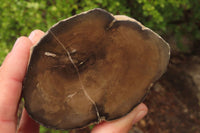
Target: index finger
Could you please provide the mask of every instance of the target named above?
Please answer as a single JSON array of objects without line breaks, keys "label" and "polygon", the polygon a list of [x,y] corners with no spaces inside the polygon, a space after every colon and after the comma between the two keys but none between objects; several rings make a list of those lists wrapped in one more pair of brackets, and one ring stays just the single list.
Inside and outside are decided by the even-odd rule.
[{"label": "index finger", "polygon": [[[37,40],[32,40],[32,42],[29,38],[25,37],[20,37],[15,43],[15,44],[12,50],[6,58],[1,67],[0,68],[0,129],[2,132],[1,128],[5,129],[6,127],[5,123],[12,123],[13,126],[11,126],[7,124],[10,129],[12,127],[16,129],[14,125],[16,121],[16,114],[19,100],[21,95],[22,81],[24,77],[29,59],[30,49],[36,41]],[[40,32],[37,32],[38,39],[44,34],[41,30]]]}]

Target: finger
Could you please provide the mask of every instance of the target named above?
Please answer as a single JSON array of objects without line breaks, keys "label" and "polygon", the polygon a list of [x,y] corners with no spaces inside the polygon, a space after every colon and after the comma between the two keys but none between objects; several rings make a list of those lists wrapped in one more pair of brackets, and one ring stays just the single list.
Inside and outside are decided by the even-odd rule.
[{"label": "finger", "polygon": [[40,30],[34,30],[34,32],[33,30],[29,36],[29,38],[32,42],[34,46],[41,38],[44,34],[44,32]]},{"label": "finger", "polygon": [[22,86],[21,82],[23,78],[25,72],[28,59],[29,51],[30,47],[33,43],[26,37],[20,37],[16,42],[11,52],[7,57],[5,62],[2,65],[0,69],[0,131],[5,132],[3,133],[11,132],[15,132],[16,128],[16,115],[18,104],[21,94],[21,90]]},{"label": "finger", "polygon": [[16,128],[16,115],[18,104],[21,94],[22,83],[21,83],[25,74],[26,69],[28,62],[29,57],[30,49],[33,44],[28,37],[21,37],[19,38],[18,38],[12,50],[8,55],[0,68],[0,131],[9,132],[15,132]]},{"label": "finger", "polygon": [[37,31],[38,32],[33,32],[35,37],[33,39],[33,34],[31,42],[30,39],[26,37],[22,37],[18,38],[12,50],[8,56],[7,56],[6,60],[2,65],[0,69],[0,119],[9,120],[11,117],[13,120],[13,115],[15,115],[17,107],[18,102],[21,94],[21,83],[24,77],[29,57],[30,49],[33,44],[32,42],[36,42],[36,39],[40,38],[42,33]]},{"label": "finger", "polygon": [[[18,132],[21,133],[28,133],[26,132],[33,133],[38,133],[39,131],[39,124],[38,124],[29,117],[25,109],[24,108],[23,112],[20,122]],[[40,38],[44,35],[44,32],[43,32],[39,30],[37,30],[33,31],[30,35],[29,38],[32,42],[32,43],[36,44]]]},{"label": "finger", "polygon": [[[33,31],[32,31],[28,38],[30,39],[32,43],[29,45],[31,45],[29,49],[28,50],[29,53],[31,47],[36,44],[39,40],[44,34],[44,32],[40,30],[35,30]],[[12,50],[7,56],[4,61],[3,64],[6,64],[7,60],[9,60],[9,58],[12,52],[15,48],[17,45],[17,44],[16,42]]]},{"label": "finger", "polygon": [[26,110],[24,108],[22,115],[19,128],[18,127],[17,133],[39,133],[39,124],[38,124],[30,118]]},{"label": "finger", "polygon": [[92,131],[92,133],[112,133],[110,132],[117,133],[128,133],[128,132],[131,128],[133,124],[134,124],[141,119],[146,115],[148,110],[145,104],[142,103],[135,108],[135,109],[125,116],[119,119],[111,121],[104,122],[98,125],[96,125]]}]

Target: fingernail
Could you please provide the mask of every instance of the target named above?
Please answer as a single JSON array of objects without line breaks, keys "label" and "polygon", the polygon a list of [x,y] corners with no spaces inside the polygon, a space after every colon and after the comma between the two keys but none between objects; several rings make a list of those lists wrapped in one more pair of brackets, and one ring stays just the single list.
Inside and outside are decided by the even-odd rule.
[{"label": "fingernail", "polygon": [[145,111],[140,111],[136,116],[134,120],[133,119],[133,124],[134,124],[144,117],[145,116],[147,112]]},{"label": "fingernail", "polygon": [[16,48],[20,41],[20,38],[18,38],[15,42],[13,47],[12,50]]},{"label": "fingernail", "polygon": [[32,31],[28,38],[31,40],[33,40],[34,36],[35,38],[35,33],[36,32]]},{"label": "fingernail", "polygon": [[18,44],[20,40],[20,38],[16,38],[18,39],[16,40],[14,45]]}]

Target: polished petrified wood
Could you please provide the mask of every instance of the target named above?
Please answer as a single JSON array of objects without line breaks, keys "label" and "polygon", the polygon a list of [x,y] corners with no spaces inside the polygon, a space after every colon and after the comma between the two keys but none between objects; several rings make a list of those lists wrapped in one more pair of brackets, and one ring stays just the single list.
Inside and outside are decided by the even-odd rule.
[{"label": "polished petrified wood", "polygon": [[32,52],[28,68],[23,84],[23,96],[25,100],[25,106],[30,116],[38,122],[46,126],[61,129],[71,129],[84,127],[92,123],[97,123],[103,120],[112,120],[123,116],[130,112],[133,108],[141,102],[152,85],[165,72],[169,57],[169,46],[161,37],[135,20],[125,16],[115,16],[101,9],[95,9],[77,15],[65,20],[61,21],[48,30],[46,34],[32,50]]}]

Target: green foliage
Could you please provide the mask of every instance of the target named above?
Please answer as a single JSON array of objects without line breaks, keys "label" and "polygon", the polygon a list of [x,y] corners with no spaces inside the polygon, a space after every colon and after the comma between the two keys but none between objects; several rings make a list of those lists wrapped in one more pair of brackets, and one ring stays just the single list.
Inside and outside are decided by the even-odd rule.
[{"label": "green foliage", "polygon": [[[40,29],[45,31],[58,21],[71,16],[80,12],[99,7],[105,9],[114,14],[124,14],[133,17],[142,22],[146,26],[155,30],[161,34],[174,34],[177,38],[177,39],[183,35],[187,35],[191,39],[200,39],[199,26],[200,28],[200,9],[199,11],[200,0],[192,0],[194,1],[186,0],[147,0],[86,0],[88,1],[80,0],[57,0],[39,1],[31,0],[27,1],[23,0],[13,0],[11,3],[11,0],[2,0],[0,7],[0,43],[1,49],[7,51],[6,46],[1,45],[8,44],[13,44],[14,40],[18,37],[22,35],[27,35],[34,29]],[[6,51],[2,54],[5,55]]]},{"label": "green foliage", "polygon": [[38,132],[43,133],[69,133],[69,131],[67,131],[55,130],[49,129],[42,126],[40,126],[40,131]]},{"label": "green foliage", "polygon": [[10,51],[11,47],[10,45],[6,45],[6,44],[2,42],[1,44],[0,42],[0,66],[1,64],[8,53]]},{"label": "green foliage", "polygon": [[[178,37],[184,35],[191,37],[191,39],[200,39],[200,32],[199,34],[200,24],[196,24],[200,22],[200,9],[199,11],[200,5],[200,1],[198,0],[192,0],[194,1],[186,0],[167,0],[169,1],[163,0],[136,0],[138,1],[137,5],[138,5],[135,9],[131,8],[132,10],[132,16],[134,16],[139,20],[143,22],[146,26],[155,30],[159,32],[170,34],[172,34],[172,33]],[[134,4],[136,3],[132,3],[132,5]]]},{"label": "green foliage", "polygon": [[[140,13],[136,12],[136,18],[137,18],[141,21],[148,27],[154,30],[159,33],[165,37],[168,36],[172,36],[176,39],[177,47],[180,51],[184,52],[188,52],[189,48],[191,47],[189,43],[185,45],[184,43],[185,37],[191,42],[195,42],[196,40],[200,40],[200,12],[199,7],[200,9],[200,0],[167,0],[169,1],[163,0],[137,0],[139,5],[138,7],[142,9],[138,10],[138,11],[142,11]],[[142,14],[141,16],[137,16],[137,14]],[[134,16],[134,14],[131,15]]]}]

